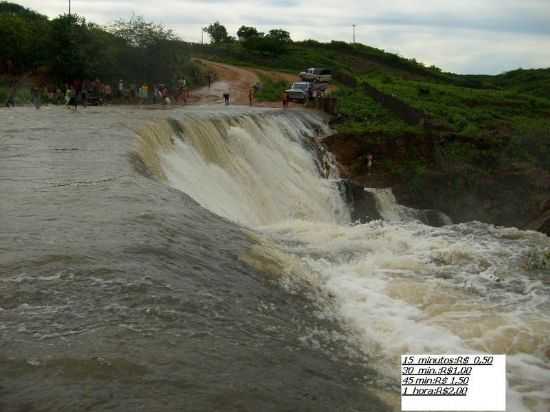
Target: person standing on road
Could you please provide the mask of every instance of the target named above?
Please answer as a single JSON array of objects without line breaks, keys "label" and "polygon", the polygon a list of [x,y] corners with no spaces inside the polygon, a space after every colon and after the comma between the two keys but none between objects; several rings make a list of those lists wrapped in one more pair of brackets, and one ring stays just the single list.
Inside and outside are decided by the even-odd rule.
[{"label": "person standing on road", "polygon": [[41,106],[41,97],[39,88],[38,88],[34,86],[31,89],[31,99],[32,103],[37,110],[39,110]]},{"label": "person standing on road", "polygon": [[104,90],[105,100],[110,103],[112,100],[112,88],[110,84],[106,84],[104,87]]},{"label": "person standing on road", "polygon": [[282,101],[283,109],[287,109],[288,107],[288,94],[285,92],[284,91]]},{"label": "person standing on road", "polygon": [[70,106],[74,107],[74,111],[76,112],[77,111],[78,103],[78,94],[75,88],[73,87],[72,86],[69,92],[69,100],[67,104],[70,108]]},{"label": "person standing on road", "polygon": [[6,102],[6,107],[11,108],[11,107],[15,107],[15,99],[17,83],[14,81],[10,89]]},{"label": "person standing on road", "polygon": [[229,92],[226,92],[223,94],[224,100],[225,105],[229,105],[230,101],[230,96]]},{"label": "person standing on road", "polygon": [[124,89],[125,89],[123,79],[119,80],[117,91],[117,97],[122,98],[124,94]]}]

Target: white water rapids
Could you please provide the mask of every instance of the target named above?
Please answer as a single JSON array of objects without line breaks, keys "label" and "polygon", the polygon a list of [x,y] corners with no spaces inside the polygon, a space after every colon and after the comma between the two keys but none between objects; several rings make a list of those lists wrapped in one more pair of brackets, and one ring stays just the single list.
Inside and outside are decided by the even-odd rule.
[{"label": "white water rapids", "polygon": [[[173,187],[185,192],[210,211],[255,231],[260,239],[258,245],[244,260],[269,271],[266,260],[275,261],[283,282],[298,278],[304,279],[331,303],[318,316],[336,316],[348,330],[350,340],[358,341],[370,364],[387,378],[389,391],[397,388],[399,355],[406,353],[502,353],[508,355],[508,411],[550,411],[550,316],[549,269],[550,239],[542,234],[478,223],[459,224],[436,228],[402,218],[402,211],[393,203],[379,212],[388,220],[359,225],[350,224],[349,213],[335,182],[320,176],[309,142],[319,132],[329,132],[322,118],[312,114],[296,112],[286,114],[256,112],[232,117],[217,113],[212,120],[188,116],[177,123],[181,129],[156,124],[141,132],[142,148],[142,157]],[[386,400],[398,407],[397,391]]]}]

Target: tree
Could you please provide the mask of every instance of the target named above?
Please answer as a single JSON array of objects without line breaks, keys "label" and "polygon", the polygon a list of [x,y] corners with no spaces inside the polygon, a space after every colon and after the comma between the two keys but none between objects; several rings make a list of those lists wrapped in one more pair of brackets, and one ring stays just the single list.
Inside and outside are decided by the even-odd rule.
[{"label": "tree", "polygon": [[21,6],[12,3],[2,2],[0,6],[0,45],[0,70],[15,70],[15,72],[23,72],[32,70],[44,64],[46,60],[46,50],[45,43],[49,34],[49,23],[47,17],[34,12]]},{"label": "tree", "polygon": [[146,21],[140,16],[133,16],[127,21],[119,20],[109,29],[112,34],[124,42],[126,46],[121,49],[119,59],[122,70],[125,79],[133,81],[166,82],[179,75],[182,67],[189,67],[190,59],[181,42],[172,30],[167,29],[162,25]]},{"label": "tree", "polygon": [[237,32],[237,35],[240,41],[245,41],[251,38],[259,37],[263,37],[263,33],[258,32],[256,28],[248,26],[241,26]]},{"label": "tree", "polygon": [[112,26],[107,28],[88,22],[77,14],[62,15],[52,20],[31,10],[13,3],[0,1],[0,74],[20,75],[40,69],[40,74],[49,74],[49,80],[57,83],[96,78],[110,82],[122,79],[129,82],[161,82],[166,83],[184,77],[191,83],[200,83],[205,81],[202,71],[191,61],[188,48],[182,41],[178,40],[174,32],[161,25],[145,21],[143,17],[133,16],[127,21],[119,20]]},{"label": "tree", "polygon": [[289,44],[292,42],[290,37],[290,33],[287,31],[280,29],[273,29],[275,30],[270,30],[270,32],[265,36],[276,41],[282,44]]},{"label": "tree", "polygon": [[85,50],[91,39],[89,35],[85,19],[75,14],[65,14],[51,21],[51,34],[48,47],[49,55],[49,60],[52,72],[61,80],[66,81],[85,78],[90,75],[89,70],[87,70],[87,60],[93,59],[97,56],[87,54]]},{"label": "tree", "polygon": [[27,18],[36,19],[40,19],[44,20],[48,18],[47,17],[22,6],[18,4],[5,1],[0,2],[0,15],[4,15],[19,16]]},{"label": "tree", "polygon": [[228,35],[227,29],[217,21],[211,24],[203,30],[208,33],[211,39],[212,43],[217,44],[223,43],[228,41],[231,39]]},{"label": "tree", "polygon": [[250,37],[243,41],[243,47],[250,51],[252,51],[266,55],[274,55],[281,54],[286,52],[291,41],[289,32],[279,29],[272,30],[266,35],[258,34],[260,35]]},{"label": "tree", "polygon": [[143,17],[134,15],[127,22],[121,19],[116,21],[109,29],[112,34],[123,39],[132,47],[136,47],[147,48],[158,44],[159,42],[179,39],[171,29],[166,29],[163,25],[145,21]]}]

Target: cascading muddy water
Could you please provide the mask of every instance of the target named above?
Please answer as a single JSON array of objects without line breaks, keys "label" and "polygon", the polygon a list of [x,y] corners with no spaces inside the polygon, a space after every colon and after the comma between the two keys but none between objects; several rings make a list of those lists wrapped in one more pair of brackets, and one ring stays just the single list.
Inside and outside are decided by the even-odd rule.
[{"label": "cascading muddy water", "polygon": [[188,194],[205,208],[236,222],[251,227],[279,222],[284,220],[303,219],[325,222],[349,223],[349,213],[338,192],[334,190],[334,182],[319,178],[319,164],[312,157],[308,148],[316,134],[326,132],[327,128],[321,118],[303,113],[299,115],[244,115],[236,117],[220,116],[213,119],[203,119],[196,117],[187,117],[179,121],[173,119],[164,123],[152,125],[140,132],[141,137],[140,154],[150,171],[165,178],[170,185]]},{"label": "cascading muddy water", "polygon": [[[550,405],[550,337],[550,287],[548,281],[550,266],[550,239],[539,233],[500,228],[478,223],[451,225],[438,228],[426,226],[416,218],[406,219],[388,192],[378,194],[378,201],[388,200],[389,204],[379,205],[380,213],[389,221],[377,221],[361,225],[352,225],[335,181],[320,177],[319,166],[311,152],[311,138],[328,131],[322,118],[305,112],[261,113],[233,116],[213,114],[208,117],[189,117],[153,125],[140,131],[140,155],[149,171],[166,180],[168,184],[188,194],[210,211],[255,230],[259,241],[242,260],[265,271],[278,272],[283,286],[293,288],[294,282],[305,281],[321,301],[320,317],[337,317],[348,330],[350,340],[358,341],[370,362],[385,378],[378,388],[394,394],[383,398],[398,406],[398,371],[394,366],[402,353],[453,353],[480,352],[508,354],[508,411],[546,411]],[[303,337],[314,344],[315,337]]]},{"label": "cascading muddy water", "polygon": [[375,188],[365,188],[364,190],[372,194],[375,198],[377,210],[384,220],[392,222],[404,222],[419,221],[434,226],[442,226],[452,224],[452,220],[448,216],[441,212],[436,210],[423,210],[411,208],[398,204],[391,188],[385,188],[381,189]]}]

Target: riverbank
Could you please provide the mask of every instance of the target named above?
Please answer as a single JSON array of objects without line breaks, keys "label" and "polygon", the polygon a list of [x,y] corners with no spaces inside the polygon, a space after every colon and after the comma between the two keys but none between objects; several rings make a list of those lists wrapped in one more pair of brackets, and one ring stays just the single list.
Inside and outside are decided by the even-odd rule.
[{"label": "riverbank", "polygon": [[[537,230],[550,235],[550,172],[527,162],[518,162],[502,165],[488,172],[473,168],[466,162],[442,157],[449,143],[426,135],[407,134],[395,137],[375,135],[357,135],[335,134],[323,139],[322,143],[336,158],[341,175],[362,186],[378,188],[391,187],[399,203],[418,209],[435,209],[444,212],[456,223],[476,220],[502,226],[512,226],[524,229]],[[368,154],[373,156],[372,168],[368,167]],[[456,143],[459,147],[466,142]]]}]

